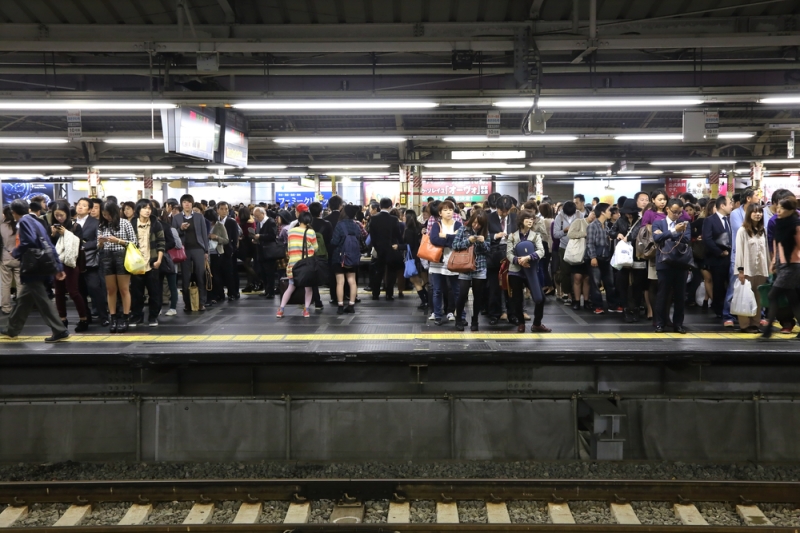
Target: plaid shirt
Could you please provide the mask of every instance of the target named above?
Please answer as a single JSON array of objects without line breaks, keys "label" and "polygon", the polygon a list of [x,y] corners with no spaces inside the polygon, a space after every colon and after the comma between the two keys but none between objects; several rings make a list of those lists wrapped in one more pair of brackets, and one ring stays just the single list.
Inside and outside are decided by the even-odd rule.
[{"label": "plaid shirt", "polygon": [[476,272],[486,271],[487,267],[486,258],[489,252],[489,245],[487,241],[470,243],[468,238],[476,233],[470,228],[466,226],[461,226],[458,230],[454,238],[452,248],[454,251],[465,250],[471,246],[475,246]]},{"label": "plaid shirt", "polygon": [[119,224],[119,230],[115,231],[106,223],[99,231],[99,236],[110,237],[115,237],[120,239],[127,244],[118,244],[110,242],[106,242],[104,245],[104,250],[111,252],[125,251],[128,243],[138,244],[137,235],[129,221],[125,219],[120,219]]},{"label": "plaid shirt", "polygon": [[589,260],[595,258],[605,260],[611,258],[611,249],[608,235],[604,226],[599,220],[595,220],[587,227],[586,246],[586,256]]}]

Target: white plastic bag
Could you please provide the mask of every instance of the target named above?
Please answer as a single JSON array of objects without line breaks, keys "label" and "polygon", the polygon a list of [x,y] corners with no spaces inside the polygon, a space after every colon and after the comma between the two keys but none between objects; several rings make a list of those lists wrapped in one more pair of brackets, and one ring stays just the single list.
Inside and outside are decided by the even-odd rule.
[{"label": "white plastic bag", "polygon": [[756,316],[758,309],[756,300],[752,290],[751,285],[749,280],[745,280],[744,285],[736,279],[730,309],[730,313],[735,316],[752,317]]},{"label": "white plastic bag", "polygon": [[634,259],[633,254],[633,246],[625,240],[620,240],[617,244],[611,260],[611,266],[616,269],[620,269],[633,266]]},{"label": "white plastic bag", "polygon": [[[697,306],[702,306],[704,301],[706,298],[705,283],[700,283],[696,292],[695,299]],[[711,299],[709,295],[708,300],[709,306],[711,303]]]}]

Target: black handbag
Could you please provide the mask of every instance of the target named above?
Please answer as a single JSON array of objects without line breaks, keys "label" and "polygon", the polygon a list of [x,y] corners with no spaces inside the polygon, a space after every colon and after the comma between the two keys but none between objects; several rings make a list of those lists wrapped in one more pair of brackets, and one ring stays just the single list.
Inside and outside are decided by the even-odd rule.
[{"label": "black handbag", "polygon": [[713,241],[724,251],[731,251],[732,248],[730,235],[728,231],[724,231]]},{"label": "black handbag", "polygon": [[285,246],[280,243],[276,241],[272,241],[265,244],[261,246],[261,259],[272,260],[285,258],[286,254]]},{"label": "black handbag", "polygon": [[39,248],[28,248],[23,254],[20,260],[20,273],[25,276],[40,276],[44,277],[56,275],[59,271],[58,264],[53,247],[41,233],[39,222],[36,222],[37,234],[37,240],[39,244]]},{"label": "black handbag", "polygon": [[175,264],[168,252],[167,254],[165,251],[162,255],[161,263],[158,269],[160,273],[169,274],[176,273]]},{"label": "black handbag", "polygon": [[674,267],[687,269],[696,267],[693,258],[692,248],[687,244],[679,240],[667,239],[663,243],[659,249],[660,253],[657,258],[658,263],[665,263]]},{"label": "black handbag", "polygon": [[308,257],[307,242],[307,236],[308,228],[306,228],[303,238],[302,258],[293,265],[292,270],[292,278],[296,287],[308,287],[317,286],[328,281],[329,271],[327,259],[321,259],[316,256]]}]

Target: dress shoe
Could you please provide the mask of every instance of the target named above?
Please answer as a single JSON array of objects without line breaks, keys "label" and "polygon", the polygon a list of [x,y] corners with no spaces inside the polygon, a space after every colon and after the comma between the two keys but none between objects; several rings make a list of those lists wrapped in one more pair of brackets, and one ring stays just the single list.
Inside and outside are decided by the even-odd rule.
[{"label": "dress shoe", "polygon": [[531,328],[531,332],[538,333],[548,333],[552,331],[552,329],[545,326],[546,325],[540,324],[542,325],[532,325]]},{"label": "dress shoe", "polygon": [[475,332],[479,330],[479,326],[477,320],[472,320],[470,327],[470,331]]},{"label": "dress shoe", "polygon": [[465,325],[463,321],[459,319],[457,319],[455,325],[455,329],[458,331],[464,331],[464,327]]},{"label": "dress shoe", "polygon": [[497,325],[499,320],[497,319],[499,318],[490,318],[489,323],[492,327],[493,326]]},{"label": "dress shoe", "polygon": [[661,326],[656,326],[655,329],[655,333],[664,333],[665,331],[663,327]]},{"label": "dress shoe", "polygon": [[523,333],[526,331],[526,327],[525,324],[518,324],[517,328],[517,332],[519,333]]},{"label": "dress shoe", "polygon": [[380,297],[375,295],[373,295],[372,298],[373,301],[376,301],[380,299]]},{"label": "dress shoe", "polygon": [[51,336],[44,339],[44,342],[49,343],[53,343],[61,341],[66,339],[70,336],[68,330],[65,330],[60,333],[54,334]]},{"label": "dress shoe", "polygon": [[680,326],[678,326],[674,328],[674,332],[680,334],[686,334],[687,332],[687,331],[684,327]]},{"label": "dress shoe", "polygon": [[387,301],[393,301],[394,299],[394,297],[392,296],[386,296],[385,299]]}]

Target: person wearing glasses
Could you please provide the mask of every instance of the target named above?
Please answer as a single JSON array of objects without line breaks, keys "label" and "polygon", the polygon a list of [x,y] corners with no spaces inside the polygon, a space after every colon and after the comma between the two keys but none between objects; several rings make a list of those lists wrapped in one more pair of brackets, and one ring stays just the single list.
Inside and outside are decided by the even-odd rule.
[{"label": "person wearing glasses", "polygon": [[668,304],[670,292],[676,295],[673,299],[674,311],[672,320],[674,331],[685,335],[686,331],[683,326],[687,277],[688,273],[687,267],[671,262],[665,261],[663,256],[674,246],[684,245],[689,248],[691,241],[691,232],[689,223],[685,221],[679,221],[683,214],[683,202],[678,199],[672,199],[667,202],[665,219],[653,221],[653,238],[657,248],[656,269],[658,280],[655,315],[656,322],[655,333],[663,333],[669,314]]}]

